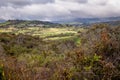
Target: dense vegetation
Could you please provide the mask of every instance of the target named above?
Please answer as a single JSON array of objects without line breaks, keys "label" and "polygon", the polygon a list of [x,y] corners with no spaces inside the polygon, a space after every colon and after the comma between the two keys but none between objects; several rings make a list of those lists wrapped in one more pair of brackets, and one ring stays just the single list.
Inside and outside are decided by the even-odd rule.
[{"label": "dense vegetation", "polygon": [[[68,34],[66,30],[64,34],[63,32],[51,34],[50,32],[51,28],[39,28],[41,29],[49,30],[47,31],[52,35],[44,34],[44,37],[33,35],[28,35],[27,33],[19,34],[21,33],[5,32],[1,32],[0,35],[0,80],[120,80],[120,27],[111,27],[107,25],[102,24],[98,25],[94,25],[91,27],[85,29],[69,27],[64,29],[70,31]],[[58,39],[50,39],[48,38],[53,38],[55,37],[61,37]],[[56,30],[57,29],[61,30],[61,28],[52,28],[52,30]],[[66,36],[69,38],[60,38],[63,37]],[[72,31],[77,31],[75,32]]]}]

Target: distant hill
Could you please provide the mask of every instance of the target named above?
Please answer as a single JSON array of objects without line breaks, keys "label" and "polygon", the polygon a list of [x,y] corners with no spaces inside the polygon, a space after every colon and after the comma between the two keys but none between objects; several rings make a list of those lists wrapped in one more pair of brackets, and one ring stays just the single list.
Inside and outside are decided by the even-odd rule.
[{"label": "distant hill", "polygon": [[5,27],[13,26],[16,27],[37,27],[35,26],[40,27],[38,26],[42,27],[40,26],[45,27],[51,27],[49,26],[55,27],[60,25],[58,23],[54,23],[45,21],[41,21],[33,20],[32,21],[26,20],[8,20],[8,21],[1,23],[0,24],[1,28],[2,26]]},{"label": "distant hill", "polygon": [[89,23],[90,25],[90,23],[103,22],[113,21],[117,21],[120,20],[120,17],[110,17],[106,18],[79,18],[74,20],[74,22]]},{"label": "distant hill", "polygon": [[118,21],[109,21],[105,22],[93,23],[96,24],[108,24],[110,26],[120,26],[120,20]]},{"label": "distant hill", "polygon": [[57,23],[66,24],[68,24],[76,26],[88,26],[92,24],[99,23],[104,23],[113,24],[113,23],[117,25],[118,23],[119,25],[120,17],[109,17],[107,18],[79,18],[67,21],[57,21]]},{"label": "distant hill", "polygon": [[0,18],[0,23],[2,23],[6,21],[7,20],[1,19]]},{"label": "distant hill", "polygon": [[4,20],[0,20],[0,27],[7,27],[11,26],[18,27],[61,27],[62,25],[60,24],[63,24],[67,26],[77,26],[75,27],[82,26],[87,26],[87,27],[91,25],[105,23],[103,24],[108,24],[112,26],[116,26],[120,25],[120,17],[111,17],[107,18],[79,18],[71,20],[65,21],[60,21],[54,22],[56,21],[50,22],[44,21],[30,20],[10,20],[6,21]]}]

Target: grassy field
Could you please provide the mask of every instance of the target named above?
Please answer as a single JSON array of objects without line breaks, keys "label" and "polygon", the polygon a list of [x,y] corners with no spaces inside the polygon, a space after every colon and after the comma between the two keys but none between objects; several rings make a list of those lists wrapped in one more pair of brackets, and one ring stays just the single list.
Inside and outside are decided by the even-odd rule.
[{"label": "grassy field", "polygon": [[47,28],[33,27],[21,28],[17,28],[11,27],[9,28],[0,28],[0,33],[10,33],[21,34],[19,33],[27,35],[38,36],[43,39],[46,40],[55,40],[64,39],[68,39],[78,35],[78,31],[84,32],[86,30],[82,28],[75,29],[77,28],[71,27],[67,28],[69,27],[63,28]]}]

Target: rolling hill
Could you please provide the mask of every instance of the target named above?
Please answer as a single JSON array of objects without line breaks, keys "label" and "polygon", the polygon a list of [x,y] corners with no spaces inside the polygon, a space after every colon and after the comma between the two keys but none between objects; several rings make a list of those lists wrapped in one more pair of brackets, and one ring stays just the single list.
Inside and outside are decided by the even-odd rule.
[{"label": "rolling hill", "polygon": [[11,26],[18,27],[50,27],[50,26],[54,27],[59,26],[59,24],[45,21],[41,21],[33,20],[32,21],[26,20],[10,20],[0,23],[0,26],[3,27],[7,27]]}]

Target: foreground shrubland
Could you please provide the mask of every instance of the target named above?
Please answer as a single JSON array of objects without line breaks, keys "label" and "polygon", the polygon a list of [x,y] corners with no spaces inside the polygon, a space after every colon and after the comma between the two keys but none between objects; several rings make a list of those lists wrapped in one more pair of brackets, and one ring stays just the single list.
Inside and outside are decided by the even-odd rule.
[{"label": "foreground shrubland", "polygon": [[78,36],[71,39],[63,40],[45,41],[38,37],[34,37],[26,35],[20,34],[19,35],[2,33],[0,35],[0,79],[3,80],[120,80],[120,31],[120,27],[110,27],[106,25],[96,25],[92,27],[91,27],[84,32],[78,32]]}]

